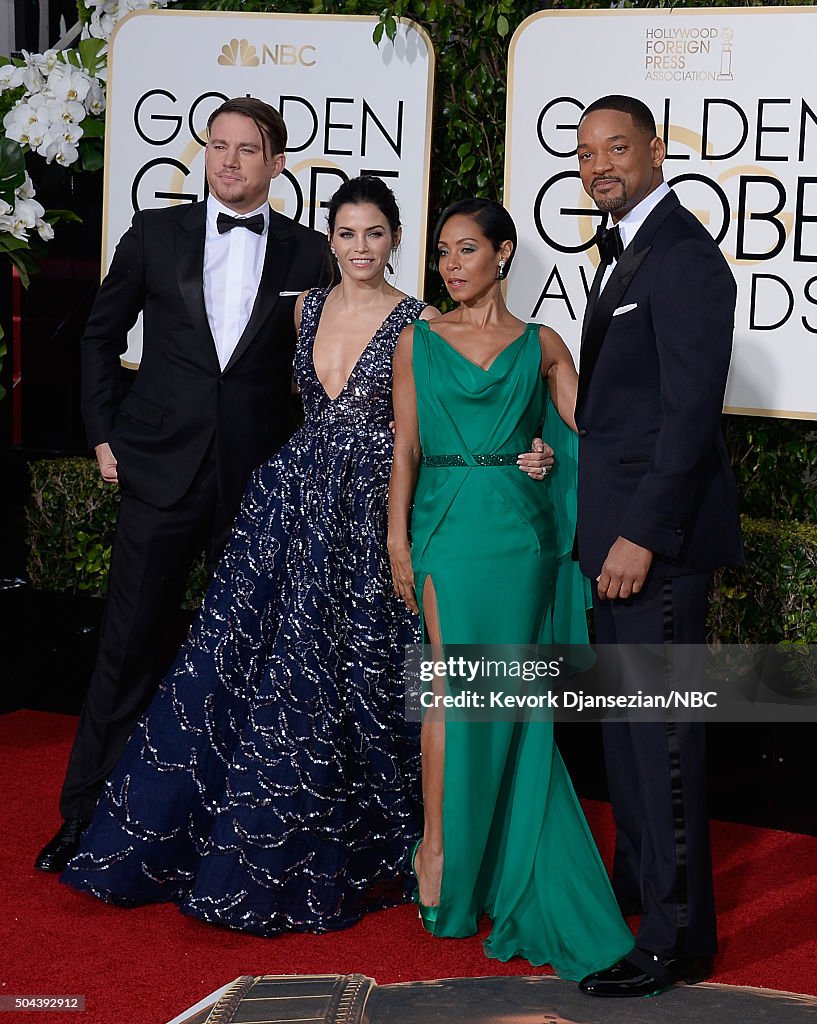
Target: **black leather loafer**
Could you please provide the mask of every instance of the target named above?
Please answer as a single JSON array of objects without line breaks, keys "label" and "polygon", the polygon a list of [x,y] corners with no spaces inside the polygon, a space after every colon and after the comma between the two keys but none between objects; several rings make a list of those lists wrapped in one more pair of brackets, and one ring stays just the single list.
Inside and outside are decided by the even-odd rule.
[{"label": "black leather loafer", "polygon": [[61,872],[78,850],[82,833],[89,824],[87,820],[73,818],[65,819],[55,836],[45,845],[36,858],[34,867],[38,870],[51,873]]},{"label": "black leather loafer", "polygon": [[706,980],[712,973],[712,957],[684,958],[655,954],[645,950],[635,949],[632,953],[606,969],[589,975],[579,983],[580,990],[589,995],[603,997],[629,997],[657,995],[678,983],[695,984]]}]

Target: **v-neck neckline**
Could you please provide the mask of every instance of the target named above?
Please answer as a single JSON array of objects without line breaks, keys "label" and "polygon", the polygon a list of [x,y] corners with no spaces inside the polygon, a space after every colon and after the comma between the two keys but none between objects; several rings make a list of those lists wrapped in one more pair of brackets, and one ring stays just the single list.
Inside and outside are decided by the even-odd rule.
[{"label": "v-neck neckline", "polygon": [[450,342],[441,334],[428,325],[429,332],[439,339],[451,350],[472,367],[485,373],[490,373],[497,361],[510,349],[525,337],[533,325],[526,323],[525,328],[521,334],[508,343],[496,354],[487,367],[482,366],[478,363],[466,356],[463,352]]},{"label": "v-neck neckline", "polygon": [[372,344],[399,307],[409,300],[410,296],[405,296],[399,300],[383,320],[363,348],[353,365],[343,385],[335,397],[331,397],[326,389],[317,372],[314,361],[314,346],[318,333],[321,315],[329,292],[327,291],[323,298],[318,314],[316,327],[310,350],[310,362],[314,378],[320,387],[329,403],[334,403],[342,396],[360,363]]}]

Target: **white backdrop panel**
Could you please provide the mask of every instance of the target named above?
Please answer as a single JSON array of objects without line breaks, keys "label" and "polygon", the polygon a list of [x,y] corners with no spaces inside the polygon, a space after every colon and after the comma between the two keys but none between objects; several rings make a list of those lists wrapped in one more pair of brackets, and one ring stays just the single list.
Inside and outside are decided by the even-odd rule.
[{"label": "white backdrop panel", "polygon": [[[396,193],[405,227],[394,283],[411,294],[423,294],[434,55],[428,37],[412,23],[401,23],[394,43],[384,39],[377,48],[371,39],[376,18],[364,17],[172,11],[138,11],[120,20],[110,43],[104,202],[103,271],[107,270],[117,242],[130,223],[134,210],[202,199],[206,195],[203,152],[207,117],[224,99],[242,95],[258,96],[281,110],[288,127],[287,171],[272,183],[270,199],[274,209],[322,231],[325,227],[325,203],[344,178],[367,172],[381,175]],[[139,327],[133,331],[124,363],[136,365],[142,348]]]},{"label": "white backdrop panel", "polygon": [[817,44],[817,7],[693,9],[540,12],[522,23],[511,44],[506,163],[506,201],[520,231],[520,250],[507,285],[510,306],[519,316],[548,323],[561,333],[577,357],[582,313],[598,259],[592,239],[601,216],[581,189],[575,156],[576,126],[582,107],[608,93],[632,94],[648,103],[669,149],[664,176],[719,242],[738,283],[735,345],[726,401],[728,411],[817,419],[817,79],[813,73]]}]

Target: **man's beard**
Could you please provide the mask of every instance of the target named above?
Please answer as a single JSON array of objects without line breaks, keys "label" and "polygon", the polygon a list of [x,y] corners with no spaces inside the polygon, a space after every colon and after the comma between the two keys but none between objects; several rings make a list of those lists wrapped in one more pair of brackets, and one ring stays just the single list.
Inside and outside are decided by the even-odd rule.
[{"label": "man's beard", "polygon": [[597,197],[593,189],[593,199],[598,209],[603,212],[615,212],[625,207],[627,203],[627,197],[626,188],[623,182],[618,179],[621,189],[619,194],[615,196],[607,196]]}]

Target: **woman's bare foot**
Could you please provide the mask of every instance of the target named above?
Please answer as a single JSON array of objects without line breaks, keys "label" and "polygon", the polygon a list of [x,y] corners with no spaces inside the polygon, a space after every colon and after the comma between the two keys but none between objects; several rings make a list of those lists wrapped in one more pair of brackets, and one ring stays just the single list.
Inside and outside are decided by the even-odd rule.
[{"label": "woman's bare foot", "polygon": [[419,902],[423,905],[429,907],[439,906],[443,864],[443,853],[442,848],[437,849],[424,838],[417,849],[414,860],[414,868],[418,880],[419,896]]}]

